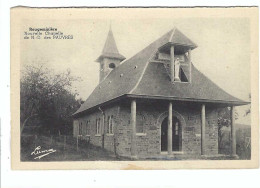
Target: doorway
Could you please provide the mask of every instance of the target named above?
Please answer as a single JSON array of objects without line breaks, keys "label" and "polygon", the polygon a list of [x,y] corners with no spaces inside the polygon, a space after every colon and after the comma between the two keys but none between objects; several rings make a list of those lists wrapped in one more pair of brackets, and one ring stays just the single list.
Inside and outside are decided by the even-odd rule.
[{"label": "doorway", "polygon": [[[172,121],[172,151],[181,151],[181,135],[182,131],[181,130],[181,124],[178,118],[174,116]],[[163,121],[161,127],[161,151],[167,151],[168,145],[168,117],[166,117]]]}]

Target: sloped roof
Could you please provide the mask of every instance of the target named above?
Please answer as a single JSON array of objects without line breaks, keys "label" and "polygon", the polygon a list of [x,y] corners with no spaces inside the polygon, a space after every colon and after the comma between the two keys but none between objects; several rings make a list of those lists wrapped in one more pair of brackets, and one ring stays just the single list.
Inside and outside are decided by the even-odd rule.
[{"label": "sloped roof", "polygon": [[180,83],[176,82],[172,84],[169,76],[163,64],[159,63],[150,62],[158,50],[158,48],[172,40],[173,40],[173,32],[176,32],[176,28],[168,32],[135,55],[129,59],[123,62],[113,70],[110,73],[94,90],[88,98],[74,114],[75,115],[91,108],[125,95],[166,97],[174,99],[175,98],[179,100],[184,99],[196,99],[207,100],[213,102],[224,101],[240,104],[245,102],[230,95],[220,88],[200,72],[192,65],[192,83]]},{"label": "sloped roof", "polygon": [[99,62],[100,62],[100,60],[104,57],[110,57],[122,60],[126,59],[125,58],[125,57],[119,53],[114,37],[111,28],[110,28],[104,47],[102,51],[102,53],[96,61]]},{"label": "sloped roof", "polygon": [[220,101],[225,102],[236,102],[238,103],[243,101],[234,97],[229,94],[219,87],[204,75],[192,64],[191,78],[192,82],[191,83],[179,82],[175,82],[172,85],[169,75],[168,75],[164,66],[162,63],[150,62],[140,82],[136,88],[131,94],[137,95],[158,96],[170,97],[178,99],[188,99],[199,100],[203,101],[203,100],[215,102]]},{"label": "sloped roof", "polygon": [[169,41],[170,43],[174,44],[178,44],[192,47],[192,49],[196,48],[197,46],[197,44],[196,44],[187,37],[180,31],[176,28],[174,28],[173,31],[172,35]]}]

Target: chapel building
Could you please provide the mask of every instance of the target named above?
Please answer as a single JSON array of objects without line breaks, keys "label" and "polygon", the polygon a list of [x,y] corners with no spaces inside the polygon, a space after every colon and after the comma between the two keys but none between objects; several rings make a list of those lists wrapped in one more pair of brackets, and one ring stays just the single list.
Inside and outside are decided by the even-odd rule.
[{"label": "chapel building", "polygon": [[249,104],[248,103],[232,96],[219,87],[199,71],[192,63],[192,51],[198,46],[175,27],[132,57],[127,59],[119,53],[111,28],[110,29],[102,52],[96,61],[100,64],[100,82],[88,98],[74,114],[73,131],[74,137],[79,137],[83,139],[88,139],[91,144],[102,147],[119,155],[134,158],[155,158],[169,156],[177,156],[185,158],[197,158],[203,156],[214,156],[218,155],[218,124],[217,109],[224,107],[231,107],[231,125],[232,155],[236,157],[236,142],[234,118],[234,106]]}]

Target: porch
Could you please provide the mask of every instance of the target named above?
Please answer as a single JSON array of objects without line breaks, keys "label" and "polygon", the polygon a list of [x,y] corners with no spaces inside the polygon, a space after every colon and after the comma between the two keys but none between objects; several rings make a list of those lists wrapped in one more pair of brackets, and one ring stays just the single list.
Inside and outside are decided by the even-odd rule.
[{"label": "porch", "polygon": [[[189,117],[183,118],[175,109],[181,105],[175,106],[181,103],[179,103],[173,100],[162,101],[159,103],[163,103],[165,108],[165,112],[161,114],[158,121],[160,128],[160,145],[160,153],[157,153],[157,155],[151,155],[147,158],[162,159],[182,159],[186,158],[187,152],[186,154],[187,147],[184,143],[188,142],[186,138],[189,137],[184,133],[192,127],[186,126],[186,122]],[[214,104],[206,102],[183,102],[180,104],[185,104],[184,106],[188,107],[194,105],[198,108],[199,118],[195,121],[198,121],[199,133],[196,129],[196,139],[198,148],[196,148],[197,154],[195,158],[203,159],[220,158],[226,157],[228,156],[221,155],[215,152],[215,153],[209,155],[208,149],[209,141],[207,126],[210,122],[206,117],[206,115],[210,109],[214,108],[223,107],[223,105],[227,106],[227,104]],[[139,156],[139,152],[137,146],[138,135],[136,132],[136,126],[137,122],[136,116],[138,108],[137,109],[138,103],[143,103],[143,100],[138,99],[134,98],[136,99],[131,99],[131,119],[130,123],[131,127],[131,159],[143,158]],[[234,105],[229,104],[232,113],[230,117],[231,121],[231,136],[232,154],[227,158],[232,158],[237,159],[236,150],[236,140],[234,118]],[[215,118],[215,125],[217,121],[217,118]]]}]

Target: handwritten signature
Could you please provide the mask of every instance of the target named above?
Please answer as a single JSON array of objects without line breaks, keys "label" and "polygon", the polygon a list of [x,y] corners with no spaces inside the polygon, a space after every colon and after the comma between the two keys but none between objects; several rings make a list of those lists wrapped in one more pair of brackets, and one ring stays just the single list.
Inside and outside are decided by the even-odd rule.
[{"label": "handwritten signature", "polygon": [[[32,155],[36,156],[35,158],[33,159],[41,159],[41,158],[46,156],[52,153],[56,152],[56,150],[52,149],[45,150],[41,150],[41,146],[37,146],[31,154]],[[36,155],[38,155],[37,157]]]}]

